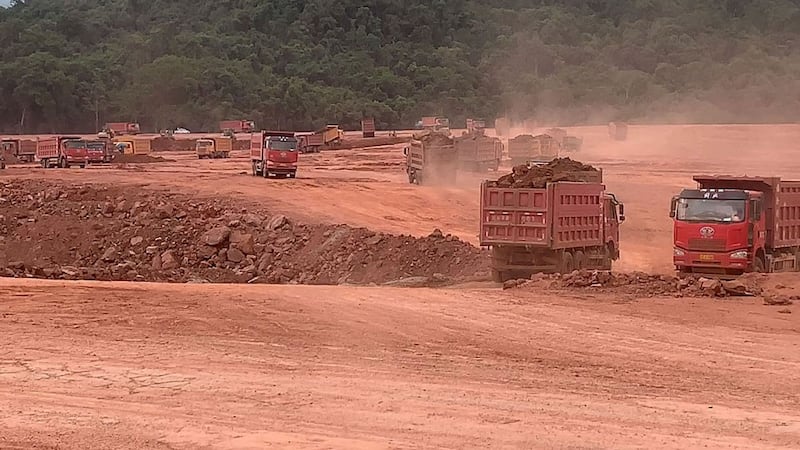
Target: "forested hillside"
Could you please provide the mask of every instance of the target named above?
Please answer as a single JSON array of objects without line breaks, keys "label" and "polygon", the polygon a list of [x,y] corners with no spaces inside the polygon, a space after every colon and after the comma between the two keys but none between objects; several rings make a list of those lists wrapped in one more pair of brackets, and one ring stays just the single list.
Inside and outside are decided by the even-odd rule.
[{"label": "forested hillside", "polygon": [[182,125],[191,129],[212,129],[220,118],[251,118],[264,127],[309,128],[333,121],[353,128],[364,114],[376,116],[381,126],[410,127],[421,115],[443,114],[455,119],[502,114],[564,123],[599,122],[611,119],[663,121],[797,121],[800,114],[800,0],[427,0],[146,0],[26,0],[0,12],[0,131],[94,131],[96,120],[137,120],[148,130]]}]

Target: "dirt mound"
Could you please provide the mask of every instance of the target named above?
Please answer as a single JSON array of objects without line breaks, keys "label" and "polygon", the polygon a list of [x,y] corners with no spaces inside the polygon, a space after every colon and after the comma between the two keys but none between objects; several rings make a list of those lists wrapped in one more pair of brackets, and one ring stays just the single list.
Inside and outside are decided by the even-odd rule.
[{"label": "dirt mound", "polygon": [[173,161],[168,159],[161,157],[149,155],[144,155],[122,154],[117,153],[112,160],[113,163],[153,163],[166,162]]},{"label": "dirt mound", "polygon": [[514,167],[511,173],[501,177],[491,185],[497,187],[530,188],[544,188],[547,183],[561,181],[584,182],[602,182],[602,173],[596,168],[568,158],[558,158],[544,165],[538,166],[519,165]]},{"label": "dirt mound", "polygon": [[669,295],[679,297],[687,296],[698,297],[764,296],[766,304],[784,305],[791,304],[792,299],[765,288],[765,279],[759,274],[748,274],[735,280],[727,281],[698,277],[689,277],[679,278],[674,276],[649,274],[641,272],[623,273],[614,273],[606,271],[584,271],[567,274],[536,274],[529,280],[514,280],[506,283],[505,288],[528,288],[562,290],[583,290],[609,292],[634,296],[638,298]]},{"label": "dirt mound", "polygon": [[284,216],[243,210],[221,200],[202,201],[177,195],[100,186],[60,186],[50,182],[22,181],[0,186],[0,274],[48,278],[187,282],[191,281],[326,284],[352,284],[384,283],[411,277],[435,277],[434,281],[471,279],[487,276],[488,252],[437,231],[424,238],[376,233],[370,230],[342,225],[309,225],[296,223]]}]

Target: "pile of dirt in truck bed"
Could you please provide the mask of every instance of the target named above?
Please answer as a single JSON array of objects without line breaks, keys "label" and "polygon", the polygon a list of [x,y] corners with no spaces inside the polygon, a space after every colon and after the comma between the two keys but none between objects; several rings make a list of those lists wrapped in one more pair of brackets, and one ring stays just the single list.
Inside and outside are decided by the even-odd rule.
[{"label": "pile of dirt in truck bed", "polygon": [[515,288],[562,291],[571,290],[592,291],[625,295],[637,298],[661,296],[688,297],[726,297],[759,296],[764,298],[764,303],[770,305],[789,305],[796,299],[787,293],[777,291],[767,286],[765,274],[747,274],[736,279],[727,281],[696,276],[678,277],[667,275],[648,274],[643,272],[621,273],[582,270],[567,274],[535,274],[528,280],[513,280],[506,283],[504,288]]},{"label": "pile of dirt in truck bed", "polygon": [[414,139],[420,141],[426,145],[433,146],[444,146],[453,145],[453,138],[447,133],[442,132],[422,131],[424,132],[415,133],[413,136]]},{"label": "pile of dirt in truck bed", "polygon": [[118,153],[113,156],[112,162],[121,164],[126,163],[153,163],[166,162],[173,161],[159,156],[145,155],[122,154]]},{"label": "pile of dirt in truck bed", "polygon": [[589,165],[567,158],[558,158],[544,165],[539,166],[519,165],[514,167],[511,173],[503,176],[490,185],[497,187],[530,188],[544,188],[549,182],[566,181],[578,182],[585,181],[595,181],[599,176],[599,170]]},{"label": "pile of dirt in truck bed", "polygon": [[195,150],[197,139],[177,139],[173,137],[168,137],[160,136],[155,138],[151,142],[152,151],[158,152],[165,151],[182,151]]},{"label": "pile of dirt in truck bed", "polygon": [[489,253],[438,231],[424,237],[384,234],[344,225],[312,225],[297,223],[282,215],[238,208],[223,200],[203,200],[168,193],[95,185],[62,186],[49,182],[27,180],[0,183],[0,276],[82,279],[184,282],[193,281],[321,284],[362,284],[407,281],[412,284],[436,284],[488,276]]}]

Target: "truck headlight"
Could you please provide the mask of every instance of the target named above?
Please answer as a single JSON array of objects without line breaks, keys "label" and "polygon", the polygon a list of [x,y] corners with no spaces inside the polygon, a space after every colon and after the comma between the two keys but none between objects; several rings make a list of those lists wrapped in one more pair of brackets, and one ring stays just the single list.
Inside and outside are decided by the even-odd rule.
[{"label": "truck headlight", "polygon": [[676,247],[674,249],[674,256],[678,257],[682,257],[685,256],[685,252],[681,249]]},{"label": "truck headlight", "polygon": [[733,259],[740,259],[744,260],[748,259],[749,254],[747,250],[743,250],[741,251],[737,251],[730,254],[730,258]]}]

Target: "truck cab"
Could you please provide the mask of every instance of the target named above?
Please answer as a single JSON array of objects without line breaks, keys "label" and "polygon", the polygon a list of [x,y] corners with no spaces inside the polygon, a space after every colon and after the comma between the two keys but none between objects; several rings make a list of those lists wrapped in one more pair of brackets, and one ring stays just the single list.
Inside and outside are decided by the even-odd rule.
[{"label": "truck cab", "polygon": [[210,139],[198,139],[196,143],[196,154],[198,159],[209,158],[214,158],[215,145],[214,141]]},{"label": "truck cab", "polygon": [[270,176],[281,178],[295,178],[297,170],[299,157],[298,152],[298,143],[293,132],[269,131],[263,131],[252,136],[250,153],[251,157],[253,176],[262,176],[266,178]]},{"label": "truck cab", "polygon": [[103,163],[108,161],[108,157],[109,153],[107,149],[107,145],[106,141],[100,140],[87,140],[89,141],[84,141],[86,145],[88,160],[89,163]]},{"label": "truck cab", "polygon": [[681,273],[698,273],[723,276],[728,275],[736,276],[748,271],[765,272],[765,262],[762,254],[765,248],[766,230],[766,223],[762,205],[763,193],[738,189],[684,189],[679,195],[673,198],[669,214],[674,219],[674,243],[673,260],[677,271]]}]

